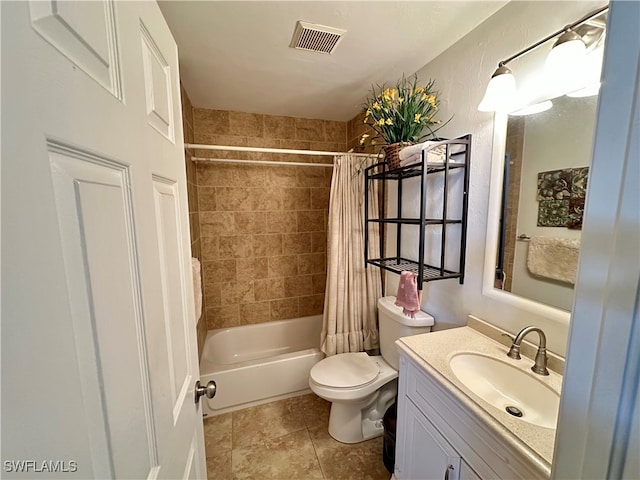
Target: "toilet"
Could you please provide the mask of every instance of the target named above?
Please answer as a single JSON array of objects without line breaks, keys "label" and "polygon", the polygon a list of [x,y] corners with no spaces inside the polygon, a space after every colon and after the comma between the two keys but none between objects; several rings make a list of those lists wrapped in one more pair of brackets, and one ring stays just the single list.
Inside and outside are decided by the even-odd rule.
[{"label": "toilet", "polygon": [[397,394],[397,381],[399,365],[399,356],[395,342],[398,338],[430,332],[435,319],[430,315],[420,311],[412,318],[404,314],[402,308],[395,306],[395,296],[389,296],[378,299],[379,336],[381,356],[370,356],[363,352],[338,354],[326,358],[314,365],[310,372],[309,387],[317,395],[332,403],[329,422],[329,435],[343,443],[358,443],[382,435],[383,431],[382,419],[386,410],[393,402]]}]

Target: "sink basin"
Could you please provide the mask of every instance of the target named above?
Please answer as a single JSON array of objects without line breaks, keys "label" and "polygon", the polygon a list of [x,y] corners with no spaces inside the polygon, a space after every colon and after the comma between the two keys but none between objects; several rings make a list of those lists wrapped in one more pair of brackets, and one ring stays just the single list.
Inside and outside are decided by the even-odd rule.
[{"label": "sink basin", "polygon": [[[559,396],[556,392],[534,377],[535,374],[523,371],[507,363],[494,358],[474,353],[462,353],[451,357],[450,366],[454,374],[461,383],[472,392],[493,406],[527,422],[547,428],[555,428],[559,409]],[[528,358],[520,361],[529,362]]]}]

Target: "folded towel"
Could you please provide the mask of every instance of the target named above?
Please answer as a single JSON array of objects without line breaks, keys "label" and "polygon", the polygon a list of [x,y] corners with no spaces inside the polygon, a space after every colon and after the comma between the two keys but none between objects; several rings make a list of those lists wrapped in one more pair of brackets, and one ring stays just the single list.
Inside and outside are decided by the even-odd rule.
[{"label": "folded towel", "polygon": [[427,141],[420,144],[408,146],[399,151],[399,157],[401,166],[408,165],[414,163],[416,163],[421,160],[422,151],[427,149],[427,163],[444,163],[446,155],[446,145],[441,142]]},{"label": "folded towel", "polygon": [[202,312],[202,287],[201,270],[201,266],[200,261],[196,258],[192,257],[192,272],[193,278],[194,296],[194,300],[196,320],[196,325],[199,320],[201,316]]},{"label": "folded towel", "polygon": [[534,275],[548,278],[570,284],[575,284],[580,244],[580,239],[553,238],[541,236],[532,236],[529,243],[527,259],[527,268]]},{"label": "folded towel", "polygon": [[418,290],[416,281],[417,275],[414,273],[405,271],[401,273],[396,299],[395,305],[403,308],[403,313],[415,319],[415,315],[420,309],[422,297],[422,291]]}]

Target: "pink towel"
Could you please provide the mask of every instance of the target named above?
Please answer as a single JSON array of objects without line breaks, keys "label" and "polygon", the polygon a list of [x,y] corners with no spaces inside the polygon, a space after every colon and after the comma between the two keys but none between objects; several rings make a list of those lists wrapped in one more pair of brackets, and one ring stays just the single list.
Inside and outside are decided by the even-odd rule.
[{"label": "pink towel", "polygon": [[421,305],[422,291],[418,290],[416,281],[417,275],[414,273],[405,271],[401,273],[400,279],[397,292],[395,305],[403,308],[403,313],[415,319],[415,313],[419,311]]}]

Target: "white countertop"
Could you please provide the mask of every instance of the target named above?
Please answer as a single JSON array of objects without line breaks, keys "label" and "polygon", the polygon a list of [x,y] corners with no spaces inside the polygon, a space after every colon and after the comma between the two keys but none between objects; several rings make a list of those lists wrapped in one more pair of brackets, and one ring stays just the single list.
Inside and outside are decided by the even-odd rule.
[{"label": "white countertop", "polygon": [[433,377],[439,381],[450,393],[471,410],[498,435],[511,445],[514,449],[534,463],[542,473],[549,477],[551,468],[556,430],[532,424],[512,416],[488,403],[470,391],[456,377],[448,364],[453,356],[462,352],[474,352],[498,359],[526,372],[559,393],[561,392],[562,376],[550,370],[550,376],[541,376],[533,374],[530,369],[534,361],[523,356],[521,360],[512,359],[506,356],[508,348],[469,327],[462,327],[401,338],[396,343],[398,347]]}]

